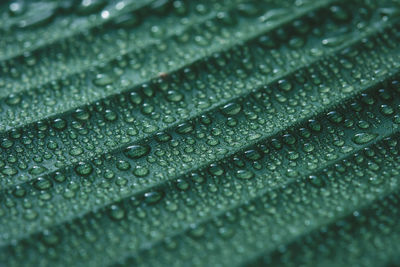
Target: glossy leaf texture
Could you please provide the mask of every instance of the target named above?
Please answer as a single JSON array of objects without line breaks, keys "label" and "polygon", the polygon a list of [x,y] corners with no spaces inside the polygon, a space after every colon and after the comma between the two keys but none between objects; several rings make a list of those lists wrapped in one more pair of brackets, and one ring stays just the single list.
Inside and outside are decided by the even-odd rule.
[{"label": "glossy leaf texture", "polygon": [[15,0],[0,2],[0,266],[396,266],[400,263],[400,2],[395,0],[176,0]]}]

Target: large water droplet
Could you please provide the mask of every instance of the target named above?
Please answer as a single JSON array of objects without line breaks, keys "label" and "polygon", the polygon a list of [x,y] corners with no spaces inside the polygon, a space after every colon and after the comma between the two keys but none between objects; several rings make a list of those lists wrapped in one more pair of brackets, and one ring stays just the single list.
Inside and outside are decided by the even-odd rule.
[{"label": "large water droplet", "polygon": [[133,159],[137,159],[142,157],[146,155],[150,152],[150,146],[146,145],[134,145],[127,147],[124,152],[125,155],[129,158]]},{"label": "large water droplet", "polygon": [[378,135],[379,134],[369,133],[358,133],[354,135],[352,139],[354,143],[359,144],[364,144],[369,142],[376,138]]}]

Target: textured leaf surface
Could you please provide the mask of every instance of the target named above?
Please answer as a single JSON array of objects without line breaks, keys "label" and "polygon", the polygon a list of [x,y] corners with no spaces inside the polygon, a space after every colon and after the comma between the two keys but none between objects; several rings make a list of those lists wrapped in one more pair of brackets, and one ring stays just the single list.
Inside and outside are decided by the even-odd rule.
[{"label": "textured leaf surface", "polygon": [[0,265],[9,266],[283,266],[389,266],[399,264],[400,246],[400,158],[398,154],[400,143],[400,2],[396,0],[284,0],[129,0],[6,1],[0,4],[0,222]]}]

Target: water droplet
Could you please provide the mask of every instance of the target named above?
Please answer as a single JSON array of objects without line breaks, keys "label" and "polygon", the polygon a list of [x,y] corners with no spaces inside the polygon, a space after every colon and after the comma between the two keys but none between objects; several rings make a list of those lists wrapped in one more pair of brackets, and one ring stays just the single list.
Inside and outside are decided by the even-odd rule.
[{"label": "water droplet", "polygon": [[236,173],[236,176],[240,179],[246,180],[250,179],[254,177],[254,173],[250,171],[243,169],[242,170],[238,170]]},{"label": "water droplet", "polygon": [[216,176],[220,176],[224,173],[224,169],[219,165],[215,163],[214,163],[209,166],[208,170],[210,173],[211,174]]},{"label": "water droplet", "polygon": [[183,100],[184,96],[183,94],[179,92],[174,90],[171,90],[167,92],[167,96],[166,97],[168,101],[173,102],[179,102]]},{"label": "water droplet", "polygon": [[63,130],[67,127],[67,123],[64,119],[60,118],[57,118],[52,121],[52,127],[57,130]]},{"label": "water droplet", "polygon": [[50,188],[51,188],[52,184],[51,181],[45,178],[41,177],[40,177],[36,179],[33,184],[34,187],[39,190],[46,190]]},{"label": "water droplet", "polygon": [[338,37],[334,37],[323,39],[322,42],[323,45],[329,47],[335,47],[340,45],[344,43],[346,39],[346,36],[336,36]]},{"label": "water droplet", "polygon": [[252,150],[248,150],[244,152],[245,157],[249,159],[254,161],[258,160],[262,158],[262,153],[254,149],[250,149]]},{"label": "water droplet", "polygon": [[292,84],[287,80],[280,80],[279,79],[278,84],[280,90],[288,92],[289,91],[292,89]]},{"label": "water droplet", "polygon": [[229,103],[225,105],[221,108],[221,112],[225,115],[228,116],[232,116],[238,114],[241,110],[241,106],[237,103]]},{"label": "water droplet", "polygon": [[126,170],[130,169],[131,166],[129,162],[123,160],[119,160],[117,163],[117,165],[116,165],[118,169],[122,171],[126,171]]},{"label": "water droplet", "polygon": [[183,123],[179,125],[178,125],[176,129],[176,132],[180,134],[186,134],[190,133],[194,130],[194,126],[190,123]]},{"label": "water droplet", "polygon": [[109,109],[105,110],[104,119],[110,122],[111,122],[115,121],[117,118],[117,113],[116,113],[112,110]]},{"label": "water droplet", "polygon": [[160,132],[156,134],[155,137],[158,142],[162,143],[170,141],[172,139],[171,135],[167,134],[169,133],[164,132]]},{"label": "water droplet", "polygon": [[380,111],[383,113],[381,114],[388,115],[392,115],[394,112],[393,106],[392,108],[390,105],[383,104],[382,106],[381,104]]},{"label": "water droplet", "polygon": [[105,6],[107,2],[104,0],[82,0],[79,5],[77,5],[76,9],[79,14],[85,15],[93,13],[98,11],[103,7]]},{"label": "water droplet", "polygon": [[48,168],[46,168],[42,166],[36,166],[36,165],[32,167],[29,171],[30,174],[34,175],[38,175],[43,173],[48,170],[46,169]]},{"label": "water droplet", "polygon": [[124,152],[125,155],[129,158],[133,159],[137,159],[149,154],[150,150],[150,146],[146,145],[133,145],[128,147],[127,147]]},{"label": "water droplet", "polygon": [[121,207],[118,205],[112,205],[110,208],[109,213],[110,217],[114,220],[122,220],[125,216],[125,210]]},{"label": "water droplet", "polygon": [[141,166],[136,166],[133,171],[133,174],[138,177],[143,177],[148,175],[149,173],[149,169],[147,167]]},{"label": "water droplet", "polygon": [[93,168],[89,163],[83,162],[79,162],[77,166],[75,168],[76,173],[81,176],[87,176],[91,174],[93,169]]},{"label": "water droplet", "polygon": [[90,113],[83,109],[79,108],[78,109],[77,108],[73,114],[74,118],[78,120],[84,121],[89,119],[90,117]]},{"label": "water droplet", "polygon": [[0,145],[2,148],[7,149],[13,146],[14,142],[11,140],[7,138],[5,138],[1,141]]},{"label": "water droplet", "polygon": [[375,139],[378,135],[379,134],[367,133],[358,133],[354,135],[352,139],[354,143],[359,144],[364,144],[369,142]]},{"label": "water droplet", "polygon": [[22,1],[15,1],[9,4],[9,12],[11,16],[19,16],[23,14],[26,10],[26,3]]},{"label": "water droplet", "polygon": [[311,182],[309,183],[315,187],[319,188],[324,186],[325,184],[324,178],[323,180],[320,176],[312,175],[311,175],[308,177],[308,181]]},{"label": "water droplet", "polygon": [[65,181],[66,180],[66,176],[62,173],[60,172],[56,172],[53,178],[55,181],[61,183]]},{"label": "water droplet", "polygon": [[26,194],[26,190],[22,187],[23,186],[17,185],[13,191],[13,195],[18,198],[21,198],[25,196]]},{"label": "water droplet", "polygon": [[178,179],[176,182],[176,185],[178,189],[184,191],[189,189],[189,184],[186,180],[182,179]]},{"label": "water droplet", "polygon": [[8,105],[13,106],[18,105],[21,101],[21,97],[19,95],[15,94],[10,94],[6,99],[5,101]]},{"label": "water droplet", "polygon": [[154,204],[161,200],[163,196],[163,193],[156,191],[151,191],[153,192],[148,192],[144,194],[144,198],[146,203],[149,204]]},{"label": "water droplet", "polygon": [[114,79],[113,77],[107,74],[97,74],[95,79],[93,81],[94,84],[98,86],[105,86],[113,83]]},{"label": "water droplet", "polygon": [[344,118],[343,117],[341,114],[335,111],[332,111],[327,114],[328,120],[329,120],[334,123],[338,123],[342,122]]}]

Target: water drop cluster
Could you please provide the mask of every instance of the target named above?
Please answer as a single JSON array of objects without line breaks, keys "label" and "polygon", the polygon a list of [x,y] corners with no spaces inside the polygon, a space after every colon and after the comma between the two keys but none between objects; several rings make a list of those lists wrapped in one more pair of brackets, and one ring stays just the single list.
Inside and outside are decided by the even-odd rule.
[{"label": "water drop cluster", "polygon": [[400,240],[399,214],[400,182],[400,6],[397,0],[312,1],[282,0],[33,0],[11,0],[0,4],[0,258],[0,266],[235,266],[301,266],[316,262],[321,266],[374,266],[399,264]]}]

